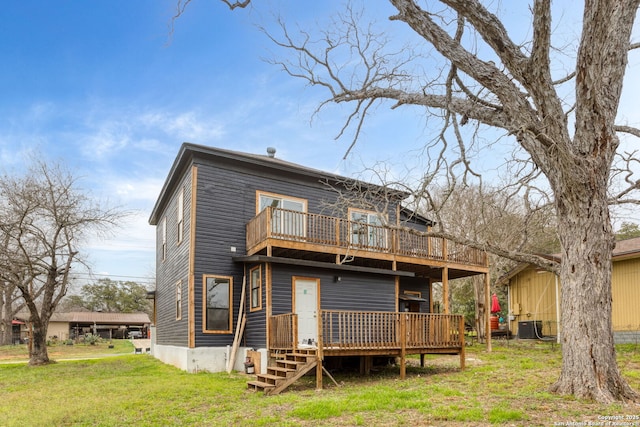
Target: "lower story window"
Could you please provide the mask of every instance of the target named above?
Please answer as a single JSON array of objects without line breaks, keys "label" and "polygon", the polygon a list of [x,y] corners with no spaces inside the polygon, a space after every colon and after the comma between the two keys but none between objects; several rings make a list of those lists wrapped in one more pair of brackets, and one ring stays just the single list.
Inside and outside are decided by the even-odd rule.
[{"label": "lower story window", "polygon": [[261,267],[260,266],[253,268],[250,272],[250,307],[251,311],[256,311],[262,309],[262,290]]},{"label": "lower story window", "polygon": [[231,333],[232,326],[232,278],[220,276],[204,275],[204,300],[205,302],[203,319],[205,332],[224,333]]}]

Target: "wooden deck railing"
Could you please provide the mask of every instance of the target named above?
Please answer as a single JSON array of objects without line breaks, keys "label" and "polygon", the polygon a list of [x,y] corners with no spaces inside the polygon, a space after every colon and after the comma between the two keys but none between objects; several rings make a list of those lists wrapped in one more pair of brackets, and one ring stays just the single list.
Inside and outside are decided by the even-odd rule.
[{"label": "wooden deck railing", "polygon": [[454,315],[419,313],[374,312],[322,310],[321,341],[325,349],[337,350],[342,349],[415,349],[459,348],[464,345],[464,328],[461,315]]},{"label": "wooden deck railing", "polygon": [[[319,341],[325,349],[339,350],[358,349],[397,349],[403,346],[407,349],[418,348],[424,349],[457,348],[463,345],[464,326],[461,315],[395,312],[378,312],[331,310],[321,310],[321,323],[319,327],[320,336]],[[270,320],[269,349],[295,349],[297,345],[297,315],[292,313],[271,316]]]},{"label": "wooden deck railing", "polygon": [[322,331],[323,343],[325,347],[336,348],[399,348],[399,319],[400,313],[388,312],[365,312],[343,311],[332,311],[322,310]]},{"label": "wooden deck railing", "polygon": [[288,241],[355,249],[442,261],[448,261],[477,266],[486,266],[486,254],[482,251],[462,245],[440,238],[425,236],[415,230],[407,229],[391,229],[381,225],[372,225],[340,218],[270,207],[267,207],[248,223],[246,241],[248,251],[270,238]]},{"label": "wooden deck railing", "polygon": [[297,315],[292,313],[288,313],[270,317],[269,330],[269,349],[295,349],[297,342],[297,326]]}]

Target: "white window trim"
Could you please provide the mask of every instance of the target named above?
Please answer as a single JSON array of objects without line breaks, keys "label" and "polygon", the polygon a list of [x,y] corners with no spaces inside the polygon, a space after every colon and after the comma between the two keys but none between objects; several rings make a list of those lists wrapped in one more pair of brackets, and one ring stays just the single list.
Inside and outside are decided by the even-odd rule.
[{"label": "white window trim", "polygon": [[181,188],[179,195],[178,193],[177,208],[177,243],[179,244],[183,241],[184,237],[184,188]]},{"label": "white window trim", "polygon": [[277,233],[284,232],[284,234],[299,237],[305,237],[307,232],[306,230],[307,224],[307,211],[308,203],[306,199],[305,199],[257,190],[256,193],[256,215],[266,208],[266,206],[261,206],[261,200],[263,196],[278,200],[282,202],[286,201],[301,204],[303,209],[299,211],[302,215],[302,224],[297,224],[300,228],[300,233],[287,233],[285,231],[289,228],[285,225],[286,217],[289,215],[282,215],[285,213],[292,215],[286,212],[280,212],[279,218],[277,219],[277,223],[272,223],[272,232]]},{"label": "white window trim", "polygon": [[176,290],[175,288],[176,296],[176,320],[181,320],[182,318],[182,280],[179,280],[176,284]]},{"label": "white window trim", "polygon": [[[350,242],[357,246],[375,247],[388,248],[389,244],[388,239],[388,235],[386,229],[382,230],[384,231],[381,242],[384,245],[375,244],[371,244],[372,237],[369,230],[369,226],[380,227],[384,227],[384,224],[387,220],[387,215],[382,215],[385,220],[381,220],[381,214],[377,212],[369,210],[354,208],[349,208],[348,213],[349,223],[351,224],[350,237]],[[359,229],[361,227],[366,230],[366,242],[358,241],[356,242],[354,238],[355,230],[354,223],[359,225]],[[357,213],[367,215],[367,222],[355,221],[352,216]],[[379,224],[370,222],[370,218],[375,218],[382,223]],[[380,239],[380,236],[375,235],[375,239]]]},{"label": "white window trim", "polygon": [[167,254],[167,218],[165,217],[164,216],[161,225],[161,243],[161,259],[163,262],[166,258]]},{"label": "white window trim", "polygon": [[[256,266],[250,270],[250,311],[257,311],[262,310],[262,266]],[[256,288],[258,289],[257,296],[257,302],[255,301],[253,295],[254,286],[253,275],[256,270],[258,271],[258,285]]]}]

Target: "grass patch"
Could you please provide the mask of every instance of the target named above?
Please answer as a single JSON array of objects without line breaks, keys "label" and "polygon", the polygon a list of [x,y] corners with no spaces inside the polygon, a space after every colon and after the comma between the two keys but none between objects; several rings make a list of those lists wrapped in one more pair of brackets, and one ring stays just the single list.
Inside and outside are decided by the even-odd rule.
[{"label": "grass patch", "polygon": [[494,424],[500,424],[515,421],[521,421],[526,419],[525,415],[522,411],[501,407],[496,407],[489,410],[488,415],[488,421]]},{"label": "grass patch", "polygon": [[[67,359],[131,353],[135,350],[133,344],[128,340],[116,340],[106,341],[98,341],[95,345],[80,343],[72,345],[66,345],[62,342],[58,342],[47,346],[49,358],[54,360],[61,359]],[[18,345],[0,346],[0,363],[4,362],[25,361],[29,359],[28,346],[25,344]],[[113,346],[113,348],[108,347]]]},{"label": "grass patch", "polygon": [[[494,343],[494,352],[487,353],[478,345],[468,348],[468,362],[466,371],[457,370],[458,356],[429,357],[425,368],[418,367],[414,361],[405,380],[400,380],[398,367],[385,368],[368,377],[334,373],[340,388],[325,381],[326,389],[320,392],[314,390],[315,378],[306,376],[290,390],[280,395],[270,397],[248,391],[246,387],[247,376],[241,373],[189,374],[163,364],[148,355],[128,355],[89,360],[65,361],[43,367],[30,367],[25,364],[0,364],[0,425],[7,426],[55,425],[60,426],[180,425],[207,426],[304,426],[377,425],[400,426],[429,425],[488,425],[551,425],[555,422],[596,422],[599,415],[637,415],[637,407],[626,405],[602,405],[551,394],[547,390],[559,374],[560,360],[559,347],[551,348],[547,345],[509,343],[501,345]],[[624,347],[617,356],[623,373],[635,389],[640,389],[640,352],[638,348]]]}]

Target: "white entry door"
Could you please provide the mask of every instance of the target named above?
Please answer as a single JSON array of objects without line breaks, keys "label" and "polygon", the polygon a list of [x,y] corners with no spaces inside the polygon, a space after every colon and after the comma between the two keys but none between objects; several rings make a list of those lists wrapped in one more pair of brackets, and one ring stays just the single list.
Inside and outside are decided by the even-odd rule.
[{"label": "white entry door", "polygon": [[318,338],[318,316],[319,280],[315,279],[311,279],[293,278],[294,292],[294,310],[298,317],[298,346],[316,347]]}]

